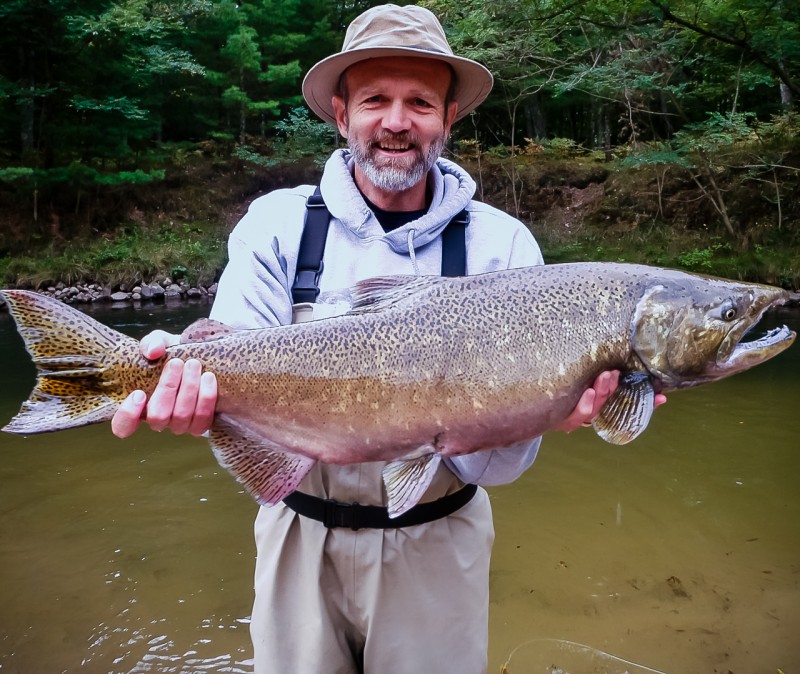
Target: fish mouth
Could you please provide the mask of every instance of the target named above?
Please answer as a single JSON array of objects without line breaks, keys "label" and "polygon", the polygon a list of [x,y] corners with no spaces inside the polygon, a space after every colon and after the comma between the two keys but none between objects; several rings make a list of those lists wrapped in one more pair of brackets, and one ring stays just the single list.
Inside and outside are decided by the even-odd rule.
[{"label": "fish mouth", "polygon": [[726,359],[717,363],[717,370],[732,374],[736,372],[748,369],[765,361],[780,353],[793,344],[797,334],[784,325],[770,330],[759,338],[745,341],[744,338],[753,331],[753,326],[743,335],[741,340],[737,342]]}]

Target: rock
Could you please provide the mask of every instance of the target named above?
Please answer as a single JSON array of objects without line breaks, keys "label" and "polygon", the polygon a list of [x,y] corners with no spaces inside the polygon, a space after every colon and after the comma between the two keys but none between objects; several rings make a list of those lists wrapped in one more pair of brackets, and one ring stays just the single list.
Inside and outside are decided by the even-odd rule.
[{"label": "rock", "polygon": [[119,291],[111,294],[111,300],[116,302],[127,301],[131,298],[129,293],[123,291]]}]

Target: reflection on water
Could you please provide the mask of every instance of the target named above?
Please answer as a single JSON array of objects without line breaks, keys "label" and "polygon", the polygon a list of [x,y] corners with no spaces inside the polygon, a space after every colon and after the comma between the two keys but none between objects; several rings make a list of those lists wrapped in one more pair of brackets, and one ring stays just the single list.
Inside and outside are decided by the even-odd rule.
[{"label": "reflection on water", "polygon": [[[0,433],[0,672],[38,673],[63,672],[251,672],[248,625],[252,595],[253,542],[251,529],[257,507],[217,465],[204,440],[142,431],[124,442],[112,437],[107,425],[23,438]],[[4,385],[0,401],[0,422],[8,421],[32,386],[33,370],[8,317],[0,314],[0,350],[4,364]],[[91,312],[100,320],[138,338],[156,326],[177,332],[197,317],[207,315],[208,306],[184,304],[177,310],[156,305],[140,311],[126,309]]]},{"label": "reflection on water", "polygon": [[[797,493],[800,426],[800,348],[796,345],[777,360],[726,381],[671,396],[642,438],[623,448],[605,444],[587,430],[548,436],[536,465],[514,484],[491,490],[497,533],[491,578],[490,673],[505,663],[509,674],[661,671],[676,673],[800,671],[800,500]],[[251,528],[257,507],[217,465],[205,441],[143,431],[121,442],[103,425],[25,438],[0,433],[0,672],[27,674],[58,672],[246,672],[252,669],[248,631],[254,557]],[[7,315],[0,315],[0,353],[4,357],[0,423],[12,417],[32,385],[33,371]],[[94,317],[136,337],[158,326],[177,333],[208,306],[182,304],[180,309],[95,310]],[[800,328],[800,315],[788,316],[795,330]]]}]

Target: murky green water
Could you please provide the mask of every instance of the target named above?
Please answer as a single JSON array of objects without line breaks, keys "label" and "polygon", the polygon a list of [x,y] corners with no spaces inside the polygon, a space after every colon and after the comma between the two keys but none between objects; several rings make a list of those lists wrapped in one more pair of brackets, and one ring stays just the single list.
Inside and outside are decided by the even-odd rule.
[{"label": "murky green water", "polygon": [[[777,360],[724,382],[673,395],[642,438],[626,448],[606,445],[588,431],[548,436],[536,466],[515,484],[492,490],[497,532],[492,577],[490,672],[497,672],[512,652],[508,672],[647,672],[800,672],[800,416],[800,345]],[[218,467],[204,441],[144,431],[123,442],[112,437],[107,425],[25,438],[0,433],[0,672],[27,674],[59,672],[250,672],[248,629],[254,556],[251,529],[256,507]],[[34,372],[7,315],[0,315],[0,355],[3,363],[0,422],[11,418],[30,389]],[[206,306],[182,304],[180,309],[105,310],[94,317],[138,337],[156,326],[176,331],[208,310]],[[785,314],[779,319],[800,329],[800,315]]]}]

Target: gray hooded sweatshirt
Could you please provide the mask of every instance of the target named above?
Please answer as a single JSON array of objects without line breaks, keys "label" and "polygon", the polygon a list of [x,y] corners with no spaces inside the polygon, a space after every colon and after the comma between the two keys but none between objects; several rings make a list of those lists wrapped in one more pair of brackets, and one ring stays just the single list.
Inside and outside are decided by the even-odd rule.
[{"label": "gray hooded sweatshirt", "polygon": [[[433,199],[425,215],[386,234],[353,182],[353,163],[348,150],[336,150],[326,164],[319,187],[331,217],[324,255],[316,318],[339,314],[348,309],[348,289],[362,279],[390,274],[440,275],[441,271],[441,232],[455,215],[467,207],[472,218],[466,233],[466,273],[471,275],[544,263],[539,248],[530,232],[519,221],[490,206],[472,200],[476,184],[464,170],[454,163],[440,158],[427,176]],[[210,317],[236,328],[249,329],[292,323],[291,292],[306,209],[304,203],[315,187],[307,186],[276,190],[255,200],[229,237],[229,262],[222,276]],[[490,450],[445,459],[441,479],[434,482],[424,500],[430,500],[459,487],[452,478],[486,486],[511,482],[532,464],[540,445],[538,439],[509,448]],[[363,463],[352,466],[316,465],[299,489],[324,498],[382,504],[379,463],[365,471]]]}]

